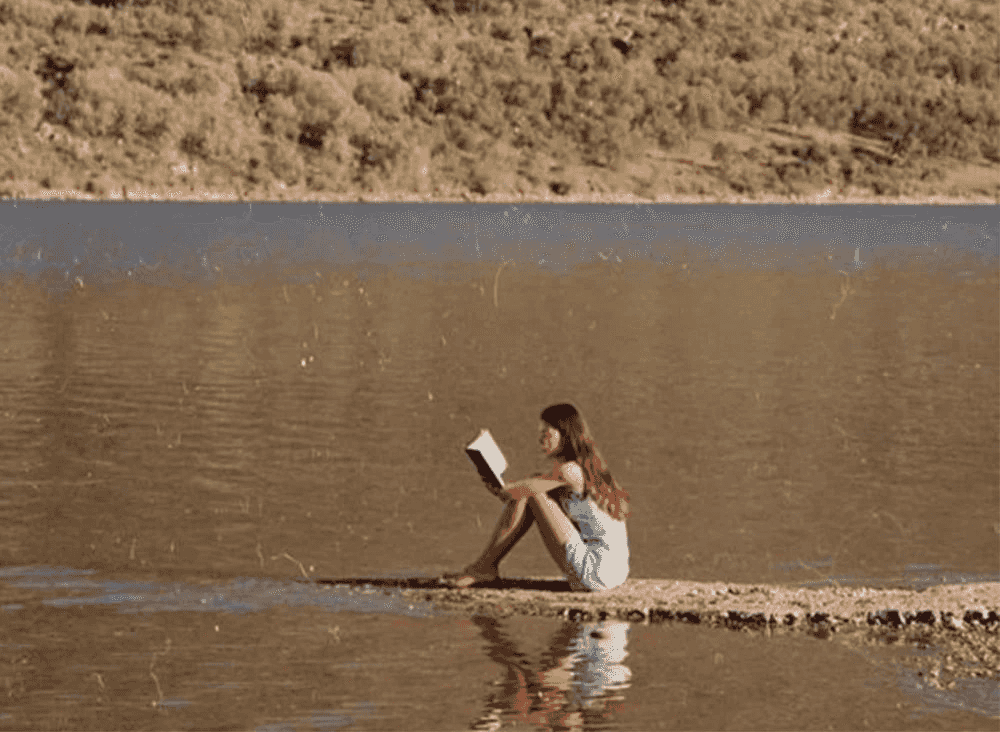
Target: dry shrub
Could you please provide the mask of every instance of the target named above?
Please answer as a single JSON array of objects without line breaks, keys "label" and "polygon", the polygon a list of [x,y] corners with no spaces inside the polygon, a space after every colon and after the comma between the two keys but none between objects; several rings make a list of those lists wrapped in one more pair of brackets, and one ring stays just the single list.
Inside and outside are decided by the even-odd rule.
[{"label": "dry shrub", "polygon": [[502,141],[498,141],[490,146],[485,153],[471,168],[468,183],[470,190],[485,195],[497,192],[511,194],[516,191],[517,171],[521,156],[516,148]]},{"label": "dry shrub", "polygon": [[[338,135],[341,135],[344,139],[348,139],[354,136],[361,135],[373,128],[373,120],[365,108],[352,104],[345,108],[345,112],[338,120],[335,126]],[[346,149],[342,147],[337,151],[343,153]]]},{"label": "dry shrub", "polygon": [[62,7],[52,20],[52,33],[82,34],[89,28],[92,22],[107,25],[107,14],[104,10],[90,6],[84,7],[71,6]]},{"label": "dry shrub", "polygon": [[40,121],[44,105],[36,77],[28,71],[16,71],[4,66],[0,66],[0,128],[10,124],[18,123],[34,128]]},{"label": "dry shrub", "polygon": [[381,181],[388,181],[398,173],[398,165],[406,160],[406,152],[409,148],[408,141],[397,135],[375,129],[369,129],[364,131],[354,133],[348,137],[348,142],[355,151],[356,158],[351,162],[356,166],[357,178],[363,187],[379,185]]},{"label": "dry shrub", "polygon": [[427,7],[436,15],[463,15],[496,14],[500,9],[503,3],[499,0],[423,0]]},{"label": "dry shrub", "polygon": [[169,130],[176,116],[174,99],[168,94],[154,90],[143,84],[127,79],[117,67],[75,71],[80,97],[74,113],[74,125],[94,136],[107,136],[123,138],[128,142],[156,144],[160,137]]},{"label": "dry shrub", "polygon": [[355,103],[349,91],[356,79],[349,73],[330,73],[308,69],[293,61],[274,59],[262,61],[251,56],[245,56],[238,64],[237,75],[245,96],[258,103],[263,133],[267,135],[280,135],[287,139],[290,134],[297,142],[310,148],[317,149],[325,146],[327,134],[337,125],[349,136],[367,128],[371,121],[366,112]]},{"label": "dry shrub", "polygon": [[126,8],[111,26],[115,33],[127,36],[143,36],[154,40],[157,44],[168,46],[188,45],[191,41],[194,33],[192,20],[187,17],[168,13],[155,5],[141,8]]},{"label": "dry shrub", "polygon": [[32,0],[5,0],[0,6],[0,20],[4,21],[4,25],[51,29],[54,25],[57,17],[62,14],[64,8],[55,6],[49,3],[36,2]]},{"label": "dry shrub", "polygon": [[200,107],[192,111],[175,132],[175,147],[186,156],[220,164],[237,171],[253,172],[258,166],[249,165],[251,160],[262,160],[265,156],[262,150],[263,137],[255,120],[248,120],[241,116],[232,117],[216,109]]},{"label": "dry shrub", "polygon": [[132,64],[126,72],[129,79],[143,84],[153,89],[167,93],[174,97],[185,96],[210,97],[217,94],[219,81],[217,69],[212,65],[205,64],[194,54],[186,50],[180,50],[176,56],[176,63],[160,64],[150,67],[143,64]]},{"label": "dry shrub", "polygon": [[250,53],[272,53],[286,48],[289,44],[289,35],[286,29],[286,18],[294,8],[289,8],[287,3],[280,0],[255,0],[247,3],[240,19],[244,35],[243,48]]},{"label": "dry shrub", "polygon": [[282,93],[288,95],[295,93],[298,79],[298,75],[286,60],[274,56],[262,57],[243,52],[235,64],[236,75],[242,89],[243,93],[256,96],[259,102],[263,102],[269,94]]},{"label": "dry shrub", "polygon": [[302,126],[299,143],[308,147],[332,152],[336,159],[345,165],[355,154],[348,142],[352,136],[362,134],[372,126],[372,120],[368,112],[353,101],[349,93],[347,80],[319,72],[312,72],[303,78],[302,86],[294,101],[299,113]]},{"label": "dry shrub", "polygon": [[[441,138],[433,136],[421,140],[420,145],[414,145],[412,141],[418,138],[419,132],[413,123],[405,123],[401,127],[381,134],[380,138],[385,141],[390,141],[395,151],[387,161],[387,171],[379,177],[390,189],[404,193],[431,193],[434,186],[438,184],[438,167],[441,159],[435,159],[433,153],[434,142]],[[363,168],[363,174],[371,173],[370,169]]]},{"label": "dry shrub", "polygon": [[355,56],[358,62],[357,66],[373,66],[388,69],[399,69],[411,59],[419,58],[424,55],[422,44],[418,45],[411,42],[400,32],[401,28],[396,24],[388,24],[384,26],[377,26],[363,38],[364,44],[358,43],[358,47],[355,52]]},{"label": "dry shrub", "polygon": [[233,49],[237,47],[243,37],[243,30],[239,23],[228,22],[223,18],[203,12],[192,12],[190,15],[192,26],[191,47],[195,52],[200,53],[217,49]]},{"label": "dry shrub", "polygon": [[708,85],[693,88],[681,98],[682,105],[680,116],[682,123],[692,130],[702,129],[719,130],[725,125],[719,103],[717,90]]},{"label": "dry shrub", "polygon": [[290,185],[296,185],[302,177],[305,169],[305,163],[297,149],[297,143],[280,138],[266,140],[262,145],[265,151],[268,168],[277,180]]},{"label": "dry shrub", "polygon": [[354,100],[369,111],[387,120],[398,121],[406,115],[413,96],[412,88],[396,74],[381,68],[366,68],[349,73],[355,82],[352,94]]},{"label": "dry shrub", "polygon": [[333,124],[347,110],[355,106],[349,94],[347,80],[335,75],[301,68],[298,79],[298,87],[293,97],[295,104],[304,123],[327,125]]}]

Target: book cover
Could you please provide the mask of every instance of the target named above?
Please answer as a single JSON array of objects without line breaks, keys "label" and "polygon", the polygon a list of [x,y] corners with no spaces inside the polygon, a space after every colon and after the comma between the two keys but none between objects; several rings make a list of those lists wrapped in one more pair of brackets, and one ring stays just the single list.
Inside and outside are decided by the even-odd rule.
[{"label": "book cover", "polygon": [[498,497],[504,497],[501,492],[504,484],[502,475],[507,466],[507,462],[499,447],[488,430],[484,428],[477,438],[466,447],[466,453],[475,466],[486,486]]}]

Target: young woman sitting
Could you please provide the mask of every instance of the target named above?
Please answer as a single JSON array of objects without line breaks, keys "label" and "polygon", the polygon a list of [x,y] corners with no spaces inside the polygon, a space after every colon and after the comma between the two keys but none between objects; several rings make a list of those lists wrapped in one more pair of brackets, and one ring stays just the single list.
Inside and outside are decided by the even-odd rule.
[{"label": "young woman sitting", "polygon": [[533,524],[537,524],[548,550],[575,590],[597,591],[617,587],[625,581],[629,572],[629,542],[625,522],[631,511],[628,493],[618,486],[596,448],[581,413],[569,403],[549,406],[541,415],[541,447],[553,463],[549,472],[505,485],[506,504],[492,537],[480,557],[458,574],[445,577],[449,585],[462,588],[497,580],[499,563]]}]

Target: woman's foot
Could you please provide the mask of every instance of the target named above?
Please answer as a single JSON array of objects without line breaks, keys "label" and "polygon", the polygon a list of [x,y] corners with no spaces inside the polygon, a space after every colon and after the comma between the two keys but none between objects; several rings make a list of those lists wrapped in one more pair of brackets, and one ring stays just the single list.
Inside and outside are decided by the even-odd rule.
[{"label": "woman's foot", "polygon": [[498,573],[470,568],[462,571],[463,572],[445,574],[440,581],[441,583],[457,589],[462,589],[494,582],[498,579]]}]

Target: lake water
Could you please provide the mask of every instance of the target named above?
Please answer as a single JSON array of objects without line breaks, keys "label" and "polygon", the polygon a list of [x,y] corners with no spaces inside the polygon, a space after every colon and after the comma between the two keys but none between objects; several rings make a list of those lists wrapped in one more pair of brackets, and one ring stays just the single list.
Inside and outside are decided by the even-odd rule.
[{"label": "lake water", "polygon": [[533,618],[492,619],[437,616],[430,607],[375,588],[336,589],[281,580],[242,577],[225,582],[141,580],[71,569],[38,566],[0,570],[0,679],[6,691],[0,709],[0,729],[210,729],[305,730],[365,729],[438,730],[526,728],[560,730],[709,729],[994,729],[1000,694],[994,681],[967,678],[945,693],[927,688],[919,677],[894,662],[901,654],[887,649],[860,652],[809,637],[766,637],[690,626],[647,626],[611,621],[585,623]]},{"label": "lake water", "polygon": [[[518,262],[507,266],[445,264],[430,271],[319,266],[295,277],[272,275],[252,284],[79,286],[60,298],[18,278],[0,285],[0,561],[0,698],[0,726],[46,728],[149,727],[489,729],[518,719],[542,728],[851,728],[989,727],[979,707],[995,710],[995,684],[933,698],[881,661],[814,639],[761,639],[694,628],[616,627],[599,631],[628,646],[613,683],[588,677],[585,647],[594,630],[550,620],[488,621],[437,616],[430,610],[291,582],[292,577],[425,576],[459,568],[475,556],[488,536],[500,506],[479,484],[461,447],[484,426],[493,431],[517,476],[540,466],[535,429],[541,408],[568,399],[582,408],[619,482],[633,495],[633,576],[714,581],[823,581],[834,578],[885,582],[997,578],[1000,420],[998,271],[961,265],[936,271],[870,265],[846,274],[821,266],[802,272],[708,271],[679,266],[585,266],[561,276]],[[557,570],[533,531],[500,569],[510,576],[551,576]]]}]

